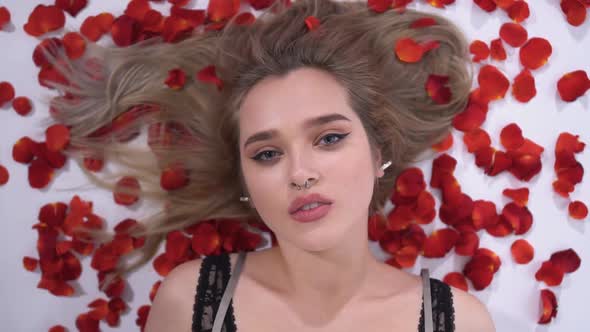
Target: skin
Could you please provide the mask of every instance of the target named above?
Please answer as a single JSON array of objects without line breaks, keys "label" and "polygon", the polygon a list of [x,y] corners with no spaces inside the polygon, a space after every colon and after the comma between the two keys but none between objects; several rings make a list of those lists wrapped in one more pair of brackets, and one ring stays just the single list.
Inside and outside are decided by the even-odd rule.
[{"label": "skin", "polygon": [[[239,112],[241,162],[250,202],[276,236],[280,246],[248,254],[233,297],[234,313],[240,332],[291,331],[337,332],[346,331],[416,331],[420,314],[422,287],[420,277],[392,267],[376,259],[369,248],[367,233],[368,209],[376,178],[383,176],[381,156],[377,151],[372,155],[367,136],[359,119],[347,103],[346,91],[332,76],[318,69],[300,67],[282,78],[268,77],[256,84],[247,95]],[[194,295],[201,258],[177,266],[162,282],[148,316],[145,331],[190,331]],[[453,287],[456,332],[470,331],[495,332],[491,318],[485,307],[476,297]],[[330,212],[318,222],[300,223],[291,218],[286,209],[297,195],[319,192],[333,201]],[[343,115],[351,121],[338,120],[307,129],[302,125],[308,119],[335,113]],[[246,140],[255,133],[274,128],[279,133],[274,138],[256,142],[244,147]],[[296,190],[289,183],[302,184],[310,176],[320,180],[309,189]],[[232,270],[236,263],[237,254],[230,254]],[[341,139],[328,134],[348,134]],[[252,160],[256,156],[268,162]],[[259,313],[271,313],[262,319]]]}]

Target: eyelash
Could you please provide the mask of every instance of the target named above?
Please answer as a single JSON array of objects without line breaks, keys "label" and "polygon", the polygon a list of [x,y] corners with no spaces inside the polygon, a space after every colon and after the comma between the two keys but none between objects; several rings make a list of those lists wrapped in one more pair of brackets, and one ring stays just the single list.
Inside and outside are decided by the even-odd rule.
[{"label": "eyelash", "polygon": [[[334,136],[338,138],[339,139],[335,141],[337,142],[326,144],[329,146],[335,145],[342,141],[345,137],[349,135],[351,133],[341,134],[331,133],[324,136],[320,139],[320,141],[326,138],[327,137]],[[272,159],[267,159],[265,160],[260,158],[261,155],[268,152],[276,152],[278,151],[270,150],[266,150],[259,153],[253,157],[250,159],[252,159],[258,162],[264,163],[268,163],[272,161]]]}]

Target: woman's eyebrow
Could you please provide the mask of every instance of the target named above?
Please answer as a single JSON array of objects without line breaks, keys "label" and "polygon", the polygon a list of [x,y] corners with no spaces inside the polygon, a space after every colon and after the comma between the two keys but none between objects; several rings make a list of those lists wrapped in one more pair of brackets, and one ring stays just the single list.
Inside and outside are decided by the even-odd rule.
[{"label": "woman's eyebrow", "polygon": [[[351,121],[350,119],[339,113],[333,113],[331,114],[323,115],[313,118],[307,119],[303,125],[304,129],[307,129],[321,125],[334,121],[342,120]],[[271,129],[269,130],[262,131],[250,136],[244,143],[244,149],[250,144],[259,141],[267,140],[277,136],[278,132],[276,129]]]}]

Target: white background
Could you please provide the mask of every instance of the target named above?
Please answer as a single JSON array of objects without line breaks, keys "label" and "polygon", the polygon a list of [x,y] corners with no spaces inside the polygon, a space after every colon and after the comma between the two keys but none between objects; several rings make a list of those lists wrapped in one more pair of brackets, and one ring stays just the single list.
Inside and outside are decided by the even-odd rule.
[{"label": "white background", "polygon": [[[454,131],[455,145],[448,151],[458,162],[455,173],[465,193],[475,199],[483,199],[495,202],[499,212],[509,200],[500,193],[506,188],[528,187],[531,191],[528,206],[534,217],[533,228],[523,236],[535,247],[535,259],[527,265],[515,265],[510,255],[510,246],[517,237],[495,238],[481,231],[481,247],[490,248],[500,255],[502,264],[491,285],[483,291],[469,290],[485,303],[490,311],[498,331],[585,331],[590,324],[587,302],[590,297],[590,250],[587,218],[583,221],[572,220],[567,213],[567,201],[553,193],[551,184],[555,177],[553,169],[555,143],[559,133],[565,131],[578,135],[583,142],[590,143],[590,111],[588,94],[572,103],[560,101],[555,84],[564,73],[580,69],[589,71],[588,53],[590,49],[589,21],[576,28],[568,24],[560,9],[558,0],[530,0],[531,15],[524,23],[530,37],[544,37],[552,43],[553,53],[547,65],[533,71],[538,95],[525,105],[515,101],[509,92],[504,100],[492,102],[483,128],[491,135],[494,148],[503,149],[499,142],[500,129],[514,121],[523,129],[523,135],[544,147],[542,171],[529,182],[521,182],[505,172],[495,177],[488,177],[474,164],[474,158],[462,144],[462,132]],[[139,217],[149,211],[147,202],[142,201],[131,209],[114,204],[110,193],[93,189],[87,190],[63,191],[70,187],[84,184],[85,180],[76,164],[70,160],[45,190],[30,188],[27,179],[27,167],[13,161],[11,154],[13,144],[21,137],[26,135],[38,141],[44,140],[44,129],[39,122],[49,112],[39,101],[41,96],[54,93],[37,84],[37,70],[30,57],[39,40],[26,34],[21,28],[36,4],[53,4],[50,0],[20,1],[0,1],[0,6],[8,7],[12,15],[12,23],[0,33],[0,81],[10,81],[15,88],[17,96],[28,96],[34,103],[33,112],[24,118],[16,114],[8,104],[0,109],[0,161],[10,172],[10,181],[0,188],[0,223],[3,237],[0,243],[0,265],[2,272],[0,287],[0,322],[2,331],[46,331],[55,324],[62,324],[74,332],[76,315],[87,310],[86,305],[103,294],[98,292],[96,274],[90,267],[90,257],[82,259],[83,272],[76,286],[76,297],[54,297],[48,291],[36,288],[41,274],[26,271],[21,264],[24,256],[37,257],[36,246],[37,233],[30,227],[35,223],[40,207],[47,203],[59,201],[68,203],[74,194],[93,202],[95,213],[105,218],[111,227],[126,217]],[[541,314],[539,290],[547,286],[536,281],[533,275],[551,253],[573,247],[583,260],[579,270],[566,276],[560,286],[551,288],[557,296],[559,307],[557,318],[545,327],[536,323]],[[430,7],[425,1],[417,0],[408,7],[442,14],[453,19],[467,35],[469,40],[480,39],[487,42],[498,37],[500,25],[510,20],[499,8],[492,15],[483,11],[469,0],[460,0],[443,10]],[[160,279],[150,264],[127,279],[133,290],[124,295],[132,309],[122,316],[120,328],[112,329],[102,322],[102,330],[136,331],[136,311],[139,306],[149,303],[149,291],[154,282]],[[418,259],[415,267],[409,271],[418,274],[420,267],[429,267],[433,277],[441,279],[449,272],[461,270],[467,258],[451,254],[442,259]],[[124,11],[127,1],[115,0],[90,1],[88,6],[75,19],[66,14],[66,27],[78,28],[85,17],[107,11],[117,16]],[[496,65],[512,81],[519,72],[518,51],[505,44],[508,58],[505,62],[485,61]],[[590,204],[590,186],[585,178],[570,197]],[[427,183],[430,179],[431,159],[417,164],[424,172]],[[590,161],[588,148],[575,157],[588,169]],[[425,227],[426,233],[445,226],[437,217],[434,223]],[[207,1],[191,1],[186,8],[206,8]],[[168,15],[168,5],[152,3],[152,7]],[[374,243],[374,253],[384,259],[388,257]],[[436,210],[440,205],[440,191],[432,190],[436,200]],[[110,37],[103,37],[100,43],[110,43]]]}]

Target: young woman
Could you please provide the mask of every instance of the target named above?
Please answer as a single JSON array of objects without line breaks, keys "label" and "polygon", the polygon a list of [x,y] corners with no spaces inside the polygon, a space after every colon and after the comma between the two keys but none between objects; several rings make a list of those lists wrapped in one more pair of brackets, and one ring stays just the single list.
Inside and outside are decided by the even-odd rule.
[{"label": "young woman", "polygon": [[[120,267],[117,272],[133,270],[150,259],[167,231],[185,229],[199,220],[230,218],[257,222],[271,230],[277,244],[266,250],[206,256],[180,264],[169,273],[158,289],[144,331],[259,331],[427,331],[495,331],[486,307],[473,296],[429,277],[427,269],[419,277],[377,261],[368,248],[367,219],[382,211],[398,174],[421,154],[448,134],[452,118],[466,107],[472,82],[467,43],[461,31],[445,18],[412,10],[376,12],[364,2],[347,2],[299,0],[286,7],[279,0],[251,25],[230,21],[223,30],[196,34],[177,43],[162,43],[156,38],[122,49],[109,49],[90,44],[86,57],[95,61],[67,63],[62,72],[74,84],[57,87],[71,95],[52,99],[55,119],[71,127],[71,144],[82,151],[125,162],[142,182],[142,195],[163,200],[167,208],[132,231],[135,236],[147,236],[143,259],[131,266]],[[174,125],[175,131],[159,131],[150,141],[156,164],[120,144],[144,123]],[[130,125],[112,135],[98,135],[96,131],[137,104],[149,105],[153,111],[137,112]],[[157,190],[163,168],[180,164],[188,177],[186,184],[167,191]],[[173,68],[192,74],[210,67],[208,79],[190,80],[180,89],[170,89],[163,84]],[[393,49],[400,38],[411,38],[421,44],[422,56],[412,61],[401,58]],[[432,88],[432,74],[447,78],[444,87]],[[89,173],[96,182],[108,186]]]}]

